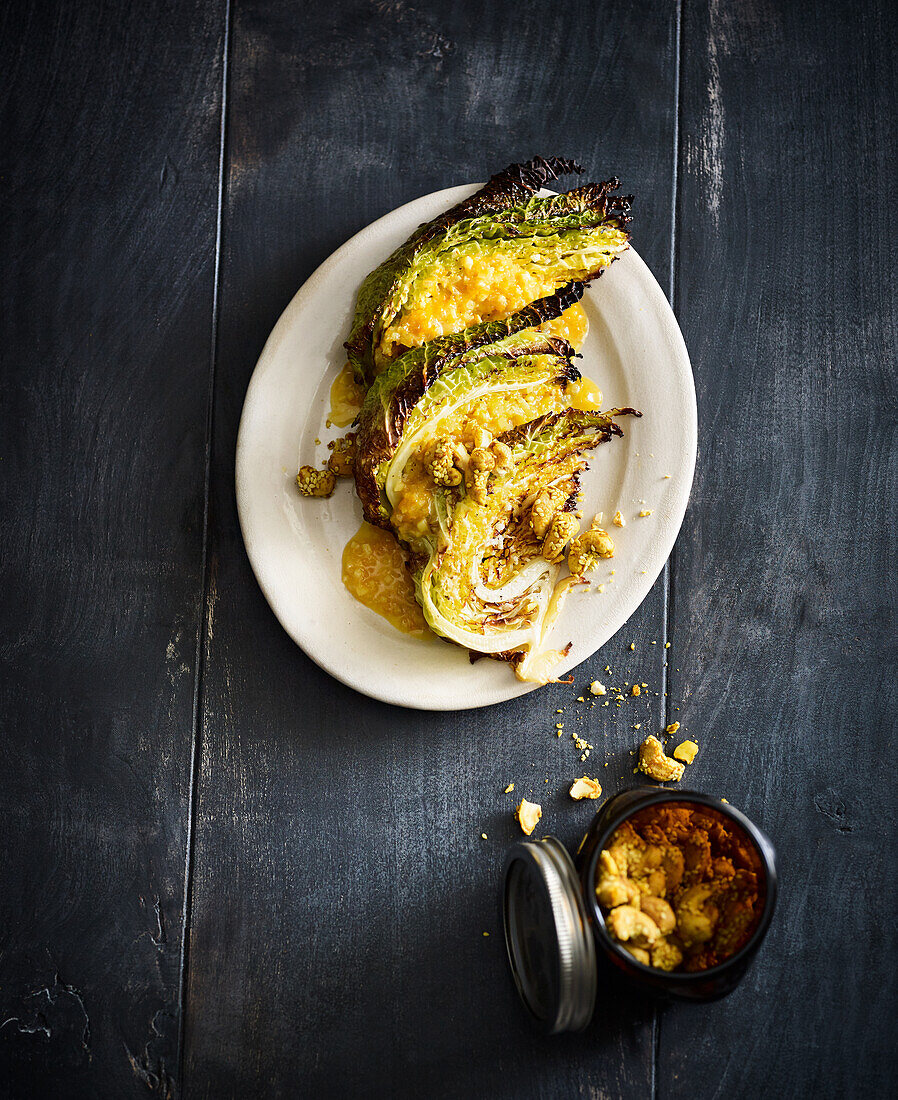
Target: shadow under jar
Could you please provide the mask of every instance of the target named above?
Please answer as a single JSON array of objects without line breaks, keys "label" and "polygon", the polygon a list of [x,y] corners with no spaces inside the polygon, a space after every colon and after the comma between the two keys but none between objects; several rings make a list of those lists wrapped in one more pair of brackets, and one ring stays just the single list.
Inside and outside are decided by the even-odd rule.
[{"label": "shadow under jar", "polygon": [[[557,837],[517,842],[506,854],[502,894],[503,923],[510,966],[520,997],[540,1026],[550,1033],[582,1030],[592,1018],[598,986],[619,980],[665,998],[706,1002],[728,995],[739,983],[766,935],[775,907],[777,884],[774,849],[768,838],[738,809],[707,794],[653,787],[642,787],[625,791],[609,800],[596,814],[579,847],[575,862]],[[664,970],[641,963],[610,935],[596,893],[599,859],[617,829],[629,820],[644,821],[660,809],[690,809],[720,824],[739,840],[747,866],[757,877],[757,901],[742,943],[718,964],[699,970]]]}]

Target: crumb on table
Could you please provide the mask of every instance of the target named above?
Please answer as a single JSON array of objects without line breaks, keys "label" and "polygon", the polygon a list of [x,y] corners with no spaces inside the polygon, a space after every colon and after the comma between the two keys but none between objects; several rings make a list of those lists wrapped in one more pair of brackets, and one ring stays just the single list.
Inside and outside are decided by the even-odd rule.
[{"label": "crumb on table", "polygon": [[595,780],[586,776],[584,776],[575,780],[569,791],[570,797],[575,800],[592,799],[597,799],[601,796],[602,790],[601,785]]},{"label": "crumb on table", "polygon": [[527,836],[531,835],[542,815],[542,807],[538,804],[532,803],[525,799],[522,799],[516,810],[514,815],[522,830]]},{"label": "crumb on table", "polygon": [[684,765],[667,756],[661,743],[656,737],[650,735],[642,743],[639,748],[639,769],[652,778],[659,782],[680,781],[685,771]]}]

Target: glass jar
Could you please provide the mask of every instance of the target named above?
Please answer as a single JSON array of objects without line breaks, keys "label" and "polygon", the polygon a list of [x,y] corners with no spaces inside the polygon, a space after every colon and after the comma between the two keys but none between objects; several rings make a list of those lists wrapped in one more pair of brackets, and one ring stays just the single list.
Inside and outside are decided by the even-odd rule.
[{"label": "glass jar", "polygon": [[[766,935],[775,907],[777,884],[774,849],[768,838],[739,809],[703,793],[656,787],[638,787],[611,797],[595,816],[577,851],[576,863],[558,839],[552,836],[515,843],[506,853],[501,901],[508,958],[518,992],[534,1019],[549,1033],[581,1030],[590,1022],[599,986],[620,980],[666,998],[706,1002],[725,996],[738,985]],[[694,972],[668,972],[640,963],[609,935],[595,889],[598,857],[616,829],[635,814],[663,803],[681,803],[723,820],[745,840],[758,877],[760,916],[745,945],[717,966]]]}]

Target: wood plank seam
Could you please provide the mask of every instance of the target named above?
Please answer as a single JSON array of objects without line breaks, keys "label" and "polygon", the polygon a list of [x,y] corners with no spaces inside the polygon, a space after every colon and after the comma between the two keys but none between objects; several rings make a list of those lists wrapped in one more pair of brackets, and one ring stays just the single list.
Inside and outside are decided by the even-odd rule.
[{"label": "wood plank seam", "polygon": [[[674,122],[670,219],[669,282],[668,297],[676,314],[677,221],[679,193],[679,165],[681,154],[681,106],[682,60],[684,44],[683,0],[677,0],[674,32],[675,36],[675,51],[673,88],[674,100]],[[673,593],[673,579],[671,566],[676,550],[675,545],[663,571],[663,610],[662,633],[664,646],[661,682],[662,724],[666,728],[670,721],[669,698],[669,654],[671,605]],[[658,1077],[661,1041],[661,1013],[656,1004],[652,1012],[652,1042],[651,1083],[653,1100],[659,1100],[659,1084]]]},{"label": "wood plank seam", "polygon": [[231,0],[226,0],[222,49],[222,64],[216,228],[207,402],[201,566],[203,588],[199,612],[192,707],[192,742],[191,746],[184,886],[178,993],[178,1034],[176,1087],[180,1088],[183,1081],[185,1024],[185,1000],[189,954],[190,907],[192,891],[193,855],[195,834],[194,823],[197,801],[202,719],[203,685],[209,621],[210,581],[208,550],[214,396],[219,324],[221,252],[225,181],[229,62],[231,19]]}]

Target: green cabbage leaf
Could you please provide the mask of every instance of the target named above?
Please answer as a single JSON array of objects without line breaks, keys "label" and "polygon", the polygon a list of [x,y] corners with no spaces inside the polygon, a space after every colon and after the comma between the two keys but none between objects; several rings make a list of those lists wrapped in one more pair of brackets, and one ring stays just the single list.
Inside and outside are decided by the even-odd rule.
[{"label": "green cabbage leaf", "polygon": [[530,519],[532,504],[541,491],[555,485],[562,486],[566,499],[561,511],[572,510],[579,486],[578,479],[592,449],[623,433],[615,418],[628,414],[640,415],[631,409],[590,412],[570,409],[546,415],[497,437],[513,451],[511,471],[494,485],[483,503],[466,494],[444,502],[447,512],[437,537],[425,536],[414,547],[416,594],[432,631],[476,653],[500,657],[516,664],[531,662],[540,654],[552,598],[558,579],[560,562],[546,560]]},{"label": "green cabbage leaf", "polygon": [[[537,158],[525,164],[514,164],[494,176],[480,191],[420,228],[365,279],[358,295],[351,332],[345,346],[358,379],[370,385],[387,364],[406,350],[384,341],[385,334],[409,311],[425,306],[434,289],[475,261],[480,265],[497,257],[514,264],[516,270],[536,275],[541,285],[557,290],[571,282],[587,282],[595,278],[628,247],[630,197],[612,194],[620,186],[617,179],[588,184],[557,195],[541,196],[537,193],[548,182],[568,173],[583,171],[577,163],[559,158]],[[478,316],[478,302],[468,302],[470,317],[458,326],[470,325]]]},{"label": "green cabbage leaf", "polygon": [[[533,326],[557,315],[580,297],[581,284],[534,303],[505,321],[487,322],[407,352],[374,381],[359,416],[355,476],[366,519],[398,534],[405,549],[426,621],[435,633],[472,651],[510,661],[519,677],[544,682],[560,652],[543,650],[543,639],[551,622],[562,554],[547,554],[548,534],[533,521],[533,505],[546,490],[553,490],[557,515],[575,510],[581,473],[593,448],[623,434],[616,418],[640,414],[629,408],[592,413],[565,407],[500,434],[472,450],[449,447],[472,405],[483,397],[540,387],[557,387],[559,392],[581,376],[573,364],[573,349],[565,341],[535,330]],[[409,467],[443,440],[453,456],[455,481],[428,479],[429,519],[417,529],[399,528],[394,513],[401,507]],[[479,454],[489,459],[479,484],[471,474]]]},{"label": "green cabbage leaf", "polygon": [[[395,484],[408,456],[424,434],[438,432],[440,427],[483,395],[522,390],[555,380],[560,389],[581,377],[573,362],[573,350],[565,340],[533,330],[538,324],[553,319],[580,299],[583,293],[583,284],[574,284],[502,321],[485,322],[407,352],[373,382],[359,415],[355,480],[367,521],[389,529],[390,504],[395,502]],[[393,502],[389,499],[388,488],[392,488]]]}]

